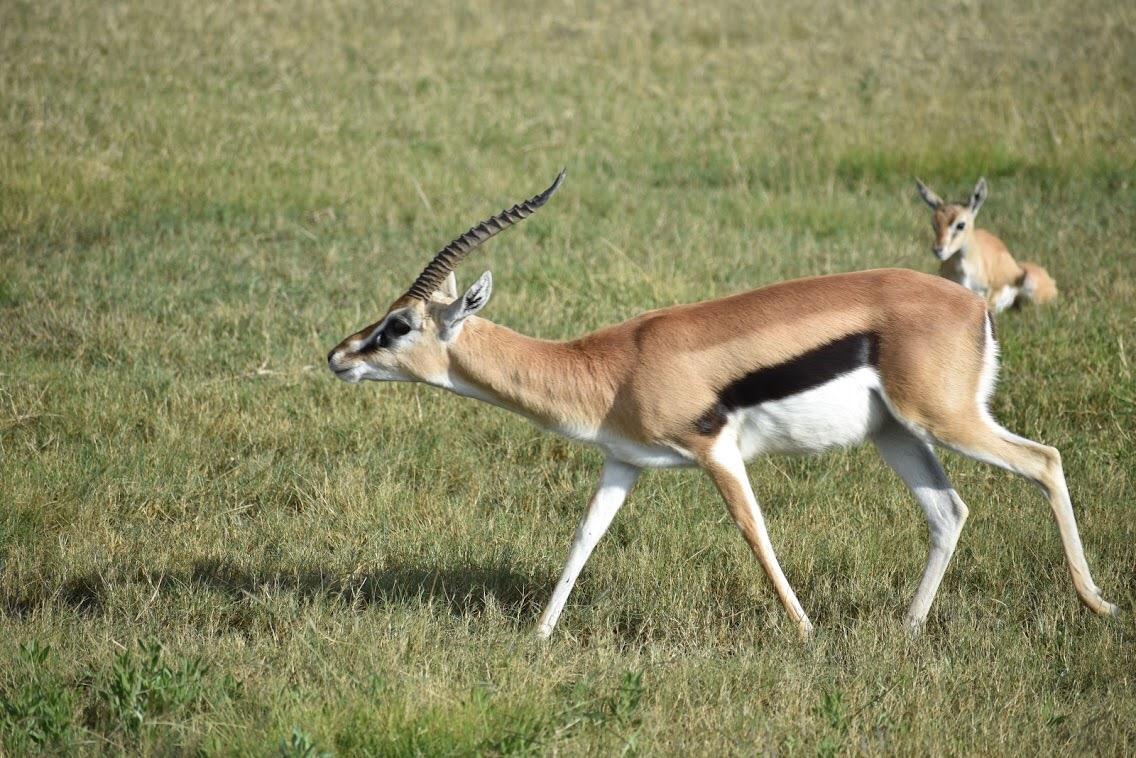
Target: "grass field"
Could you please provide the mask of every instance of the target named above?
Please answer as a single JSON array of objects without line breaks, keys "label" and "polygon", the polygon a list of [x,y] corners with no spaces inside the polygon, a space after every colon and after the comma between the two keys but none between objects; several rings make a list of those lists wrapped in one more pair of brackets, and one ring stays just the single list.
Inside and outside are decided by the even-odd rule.
[{"label": "grass field", "polygon": [[[509,3],[168,3],[11,0],[0,5],[0,643],[0,753],[271,755],[1136,754],[1136,135],[1136,7],[1125,2],[728,2],[696,9],[649,0],[528,9]],[[491,267],[496,294],[483,315],[535,336],[566,338],[658,306],[709,298],[797,276],[893,265],[931,271],[929,214],[912,189],[916,174],[945,196],[962,197],[985,174],[992,190],[979,218],[1022,258],[1046,265],[1063,291],[1055,306],[1000,315],[1004,373],[992,410],[1009,429],[1060,448],[1094,578],[1124,615],[1101,620],[1078,605],[1046,502],[1021,479],[944,453],[943,460],[972,514],[923,636],[911,642],[901,626],[926,554],[926,526],[909,493],[869,448],[752,463],[749,472],[787,574],[818,631],[803,645],[706,477],[694,471],[648,472],[591,560],[549,645],[531,636],[599,470],[600,454],[553,437],[502,411],[419,386],[344,386],[325,369],[324,354],[343,337],[378,317],[442,245],[480,219],[540,190],[566,165],[569,180],[540,214],[481,248],[458,272],[463,285]]]}]

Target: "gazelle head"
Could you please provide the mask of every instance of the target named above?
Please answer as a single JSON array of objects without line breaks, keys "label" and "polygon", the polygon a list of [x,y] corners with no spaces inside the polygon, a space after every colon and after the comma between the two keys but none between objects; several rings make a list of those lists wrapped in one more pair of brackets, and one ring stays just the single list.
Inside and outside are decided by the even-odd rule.
[{"label": "gazelle head", "polygon": [[967,202],[945,202],[917,178],[916,187],[921,197],[933,211],[932,223],[935,239],[931,251],[941,261],[945,261],[967,245],[972,235],[977,212],[987,196],[987,186],[984,178],[980,178]]},{"label": "gazelle head", "polygon": [[396,300],[381,319],[345,339],[328,354],[328,367],[339,378],[352,384],[361,380],[442,383],[448,373],[448,350],[457,340],[467,319],[485,306],[491,294],[492,278],[488,270],[459,297],[453,270],[479,244],[530,215],[547,202],[563,181],[566,171],[561,171],[553,184],[543,192],[473,227],[441,250],[420,274],[408,291]]}]

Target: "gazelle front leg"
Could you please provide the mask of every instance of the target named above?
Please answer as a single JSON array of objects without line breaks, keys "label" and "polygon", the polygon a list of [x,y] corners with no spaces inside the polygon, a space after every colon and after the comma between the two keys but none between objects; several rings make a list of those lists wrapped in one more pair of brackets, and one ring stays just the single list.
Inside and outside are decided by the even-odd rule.
[{"label": "gazelle front leg", "polygon": [[591,553],[608,528],[641,473],[641,469],[608,457],[604,464],[599,484],[577,529],[569,553],[568,559],[552,595],[539,620],[536,635],[545,640],[550,637],[572,589]]},{"label": "gazelle front leg", "polygon": [[760,510],[747,475],[744,459],[735,441],[728,432],[723,432],[701,465],[713,481],[725,501],[730,514],[774,586],[776,593],[790,617],[797,625],[802,638],[807,638],[814,629],[778,563]]}]

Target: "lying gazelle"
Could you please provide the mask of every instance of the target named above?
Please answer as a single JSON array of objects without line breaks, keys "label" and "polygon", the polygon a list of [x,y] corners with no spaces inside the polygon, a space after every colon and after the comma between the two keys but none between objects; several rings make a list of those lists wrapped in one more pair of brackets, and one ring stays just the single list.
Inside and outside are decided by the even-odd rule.
[{"label": "lying gazelle", "polygon": [[1057,450],[1011,434],[995,422],[986,410],[998,369],[993,323],[982,298],[940,278],[905,270],[881,270],[807,278],[710,301],[655,310],[572,341],[560,343],[530,338],[476,316],[489,300],[492,279],[488,270],[459,298],[452,269],[480,243],[530,215],[547,202],[563,180],[563,171],[546,191],[478,225],[445,247],[378,321],[347,338],[328,354],[329,368],[342,380],[425,382],[514,411],[551,430],[601,449],[606,457],[600,481],[574,536],[566,565],[538,624],[537,635],[549,638],[581,570],[644,468],[699,466],[710,476],[793,621],[804,635],[813,627],[780,568],[747,476],[745,461],[759,454],[817,452],[870,439],[911,490],[929,522],[930,553],[906,620],[913,633],[924,623],[969,512],[932,452],[933,443],[1015,472],[1039,486],[1052,505],[1075,587],[1082,602],[1100,615],[1115,612],[1094,584],[1083,551]]},{"label": "lying gazelle", "polygon": [[1035,263],[1017,262],[1000,239],[988,232],[975,226],[975,218],[987,195],[987,186],[984,178],[980,178],[967,202],[945,202],[917,178],[917,191],[933,212],[932,225],[935,236],[932,252],[940,262],[939,275],[955,282],[986,298],[989,308],[998,313],[1028,301],[1040,305],[1052,300],[1057,294],[1056,284],[1045,269]]}]

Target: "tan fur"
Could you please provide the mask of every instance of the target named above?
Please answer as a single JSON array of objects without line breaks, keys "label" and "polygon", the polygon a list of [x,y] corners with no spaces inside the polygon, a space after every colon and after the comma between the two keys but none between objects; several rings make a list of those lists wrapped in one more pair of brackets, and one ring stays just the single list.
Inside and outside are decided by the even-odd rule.
[{"label": "tan fur", "polygon": [[1025,302],[1043,304],[1053,299],[1057,293],[1056,283],[1045,269],[1033,263],[1019,263],[1012,257],[1004,243],[996,236],[975,226],[975,217],[986,196],[986,182],[981,178],[968,202],[945,202],[917,178],[917,191],[933,211],[932,226],[936,238],[931,250],[941,262],[939,275],[960,284],[983,296],[992,310],[997,313]]},{"label": "tan fur", "polygon": [[1044,268],[1033,263],[1024,262],[1020,264],[1024,272],[1024,288],[1029,288],[1031,293],[1028,298],[1037,305],[1045,304],[1057,297],[1057,284]]},{"label": "tan fur", "polygon": [[[529,338],[474,316],[459,341],[449,352],[452,367],[473,383],[499,396],[504,404],[546,427],[577,424],[605,427],[643,443],[676,443],[688,448],[699,445],[693,422],[715,401],[717,391],[750,372],[784,362],[811,349],[853,333],[868,331],[880,334],[880,369],[887,391],[899,410],[922,423],[951,422],[958,407],[974,403],[982,357],[981,337],[985,311],[982,301],[939,279],[907,270],[891,269],[795,280],[716,300],[655,310],[570,342],[558,343]],[[940,389],[928,396],[929,385]]]}]

